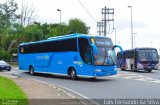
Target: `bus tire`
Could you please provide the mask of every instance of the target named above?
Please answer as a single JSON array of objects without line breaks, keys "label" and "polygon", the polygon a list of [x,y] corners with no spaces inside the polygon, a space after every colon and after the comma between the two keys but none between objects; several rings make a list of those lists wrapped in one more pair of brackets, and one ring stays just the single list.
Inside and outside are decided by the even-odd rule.
[{"label": "bus tire", "polygon": [[70,75],[71,79],[76,80],[77,78],[77,74],[75,68],[71,67],[73,68],[70,68]]},{"label": "bus tire", "polygon": [[31,67],[30,65],[29,70],[30,75],[34,76],[35,72],[34,74],[34,69],[32,65]]},{"label": "bus tire", "polygon": [[125,68],[121,68],[120,67],[121,71],[126,71],[126,69]]},{"label": "bus tire", "polygon": [[131,67],[131,71],[135,72],[136,71],[133,67],[134,65],[132,63]]},{"label": "bus tire", "polygon": [[149,69],[148,72],[152,72],[152,69]]},{"label": "bus tire", "polygon": [[92,81],[96,81],[96,77],[93,77],[89,79]]}]

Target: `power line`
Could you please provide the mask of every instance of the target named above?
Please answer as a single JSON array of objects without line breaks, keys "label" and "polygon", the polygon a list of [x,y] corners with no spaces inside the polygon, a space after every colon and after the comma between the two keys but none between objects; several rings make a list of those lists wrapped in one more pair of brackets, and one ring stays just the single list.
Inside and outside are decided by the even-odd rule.
[{"label": "power line", "polygon": [[83,8],[92,19],[97,23],[97,21],[87,9],[84,5],[80,0],[78,0],[78,1]]}]

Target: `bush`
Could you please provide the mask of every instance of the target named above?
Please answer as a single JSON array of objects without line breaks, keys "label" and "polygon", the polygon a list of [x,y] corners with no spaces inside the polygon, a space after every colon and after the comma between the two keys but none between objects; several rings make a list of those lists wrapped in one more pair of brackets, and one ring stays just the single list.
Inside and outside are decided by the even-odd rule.
[{"label": "bush", "polygon": [[0,60],[9,61],[11,60],[11,55],[7,52],[3,50],[0,50]]}]

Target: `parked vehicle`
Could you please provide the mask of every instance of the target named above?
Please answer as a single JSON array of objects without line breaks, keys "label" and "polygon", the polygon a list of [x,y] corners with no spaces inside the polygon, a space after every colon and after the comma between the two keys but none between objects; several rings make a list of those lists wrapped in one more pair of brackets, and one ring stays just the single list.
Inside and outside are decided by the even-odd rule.
[{"label": "parked vehicle", "polygon": [[10,64],[9,64],[2,60],[0,60],[0,70],[6,70],[10,71],[11,69],[11,68]]}]

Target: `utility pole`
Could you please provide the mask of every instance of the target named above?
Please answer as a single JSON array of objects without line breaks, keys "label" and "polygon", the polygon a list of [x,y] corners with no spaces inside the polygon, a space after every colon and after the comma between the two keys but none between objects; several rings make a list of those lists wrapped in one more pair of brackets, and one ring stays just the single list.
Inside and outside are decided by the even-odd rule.
[{"label": "utility pole", "polygon": [[107,9],[106,7],[104,8],[102,8],[102,15],[104,15],[104,21],[102,18],[102,22],[104,22],[104,36],[106,36],[106,24],[107,22],[106,17],[107,11],[106,13]]},{"label": "utility pole", "polygon": [[[114,29],[114,17],[113,19],[114,12],[114,8],[106,8],[106,5],[103,9],[102,7],[102,21],[98,21],[97,24],[97,31],[98,35],[102,35],[106,36],[107,33],[112,33]],[[113,26],[112,31],[110,28],[112,27],[110,25],[112,25],[108,22],[113,22],[113,24],[112,28]],[[107,28],[107,23],[109,26]],[[108,28],[108,32],[107,30]]]},{"label": "utility pole", "polygon": [[133,48],[136,48],[136,36],[134,36],[138,34],[136,33],[132,33],[133,37],[133,46],[134,44]]},{"label": "utility pole", "polygon": [[98,35],[101,35],[101,29],[100,22],[97,22],[97,31]]},{"label": "utility pole", "polygon": [[104,25],[104,36],[106,36],[107,32],[107,22],[113,21],[114,22],[113,16],[111,18],[110,15],[115,15],[114,14],[114,8],[106,8],[106,5],[103,9],[102,7],[102,22]]},{"label": "utility pole", "polygon": [[61,10],[59,9],[56,10],[60,12],[60,25],[61,23]]},{"label": "utility pole", "polygon": [[103,24],[100,20],[100,22],[97,22],[97,31],[98,35],[102,35],[103,33]]},{"label": "utility pole", "polygon": [[132,13],[132,6],[129,6],[127,7],[131,9],[131,47],[133,50],[133,26]]},{"label": "utility pole", "polygon": [[152,48],[152,41],[150,41],[150,45]]},{"label": "utility pole", "polygon": [[113,28],[115,32],[115,46],[116,44],[116,28]]}]

